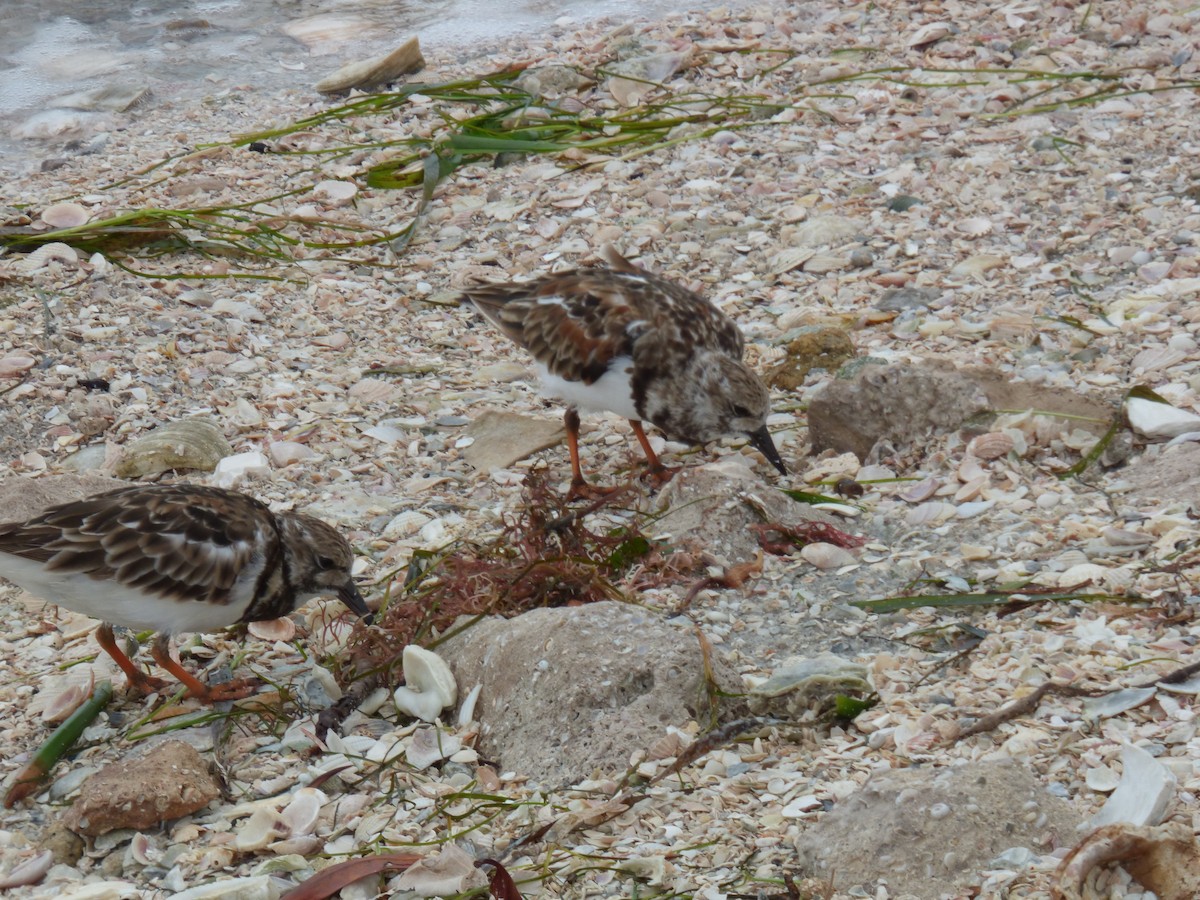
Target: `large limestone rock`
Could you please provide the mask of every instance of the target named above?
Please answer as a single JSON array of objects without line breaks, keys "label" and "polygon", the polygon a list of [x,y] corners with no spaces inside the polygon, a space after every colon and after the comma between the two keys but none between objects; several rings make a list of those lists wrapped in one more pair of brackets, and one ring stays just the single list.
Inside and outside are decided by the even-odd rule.
[{"label": "large limestone rock", "polygon": [[[613,776],[628,769],[631,755],[662,737],[668,725],[682,726],[694,719],[707,728],[713,715],[704,655],[697,635],[687,620],[668,620],[642,608],[618,602],[602,602],[577,607],[537,609],[512,619],[483,619],[437,648],[450,664],[462,693],[483,684],[476,715],[482,726],[480,749],[482,755],[548,786],[576,783],[598,770]],[[738,679],[719,658],[708,660],[720,689],[735,692],[742,690]]]}]

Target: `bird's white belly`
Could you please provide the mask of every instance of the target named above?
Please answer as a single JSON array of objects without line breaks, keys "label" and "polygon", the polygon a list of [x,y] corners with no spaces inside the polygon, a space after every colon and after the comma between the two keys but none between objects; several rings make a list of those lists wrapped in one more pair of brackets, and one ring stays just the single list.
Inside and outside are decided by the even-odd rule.
[{"label": "bird's white belly", "polygon": [[549,372],[545,365],[535,362],[535,368],[543,386],[543,392],[546,396],[562,400],[585,411],[608,410],[630,420],[640,420],[641,416],[636,409],[632,395],[631,376],[633,361],[628,357],[622,357],[615,360],[603,376],[591,385],[576,381],[570,381]]},{"label": "bird's white belly", "polygon": [[153,595],[106,580],[96,580],[82,574],[48,571],[38,563],[5,553],[0,558],[0,577],[17,585],[40,599],[107,622],[135,629],[171,633],[212,631],[238,621],[250,603],[250,591],[235,591],[235,602],[228,604],[207,603],[197,600],[180,601]]}]

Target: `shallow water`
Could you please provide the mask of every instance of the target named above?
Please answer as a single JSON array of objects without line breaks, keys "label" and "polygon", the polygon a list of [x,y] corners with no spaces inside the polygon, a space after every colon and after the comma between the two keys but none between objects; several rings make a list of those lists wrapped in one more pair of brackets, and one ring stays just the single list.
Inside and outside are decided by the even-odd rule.
[{"label": "shallow water", "polygon": [[0,168],[18,172],[62,152],[98,150],[111,120],[165,102],[188,103],[230,84],[253,83],[260,91],[291,85],[311,85],[345,63],[389,51],[416,33],[425,48],[462,45],[510,34],[532,34],[565,17],[575,21],[622,13],[650,16],[691,4],[657,0],[421,0],[91,0],[3,0],[4,27],[0,29]]}]

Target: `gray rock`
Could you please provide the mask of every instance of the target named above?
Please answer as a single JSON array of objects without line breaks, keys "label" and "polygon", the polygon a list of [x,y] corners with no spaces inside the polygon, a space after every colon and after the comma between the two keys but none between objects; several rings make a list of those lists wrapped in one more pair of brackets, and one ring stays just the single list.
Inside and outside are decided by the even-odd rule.
[{"label": "gray rock", "polygon": [[910,895],[923,898],[957,897],[990,861],[1015,847],[1025,847],[1040,855],[1076,841],[1076,828],[1084,819],[1068,802],[1053,796],[1030,772],[1010,760],[970,763],[950,768],[916,768],[887,771],[873,776],[863,788],[839,804],[796,841],[801,864],[812,875],[833,879],[840,894],[857,887],[873,896],[878,886],[886,884],[888,896]]},{"label": "gray rock", "polygon": [[813,451],[852,452],[866,461],[878,443],[885,442],[894,447],[911,445],[926,437],[951,431],[984,414],[1005,410],[1037,409],[1042,414],[1060,413],[1072,418],[1071,427],[1104,433],[1117,407],[1103,397],[1081,394],[1071,389],[1008,381],[993,371],[975,367],[959,369],[937,362],[887,364],[875,358],[851,361],[813,400],[807,412]]},{"label": "gray rock", "polygon": [[864,461],[882,439],[894,445],[906,445],[932,434],[942,433],[958,427],[968,419],[990,408],[987,395],[975,380],[953,369],[908,363],[889,365],[869,359],[845,367],[852,375],[831,381],[813,400],[807,413],[813,452],[831,449],[840,452],[852,452]]},{"label": "gray rock", "polygon": [[684,726],[690,719],[709,725],[713,711],[705,671],[709,664],[721,690],[740,693],[740,679],[716,656],[706,660],[690,623],[669,621],[650,611],[620,602],[600,602],[577,607],[538,609],[512,619],[484,618],[438,647],[438,653],[450,664],[462,693],[483,684],[475,715],[481,724],[480,753],[547,786],[573,784],[600,770],[609,775],[621,774],[629,768],[631,754],[661,738],[667,725]]},{"label": "gray rock", "polygon": [[888,290],[882,296],[875,308],[882,311],[902,311],[907,309],[924,308],[929,307],[941,297],[941,291],[935,288],[902,287]]},{"label": "gray rock", "polygon": [[655,522],[655,535],[670,535],[671,543],[709,554],[727,565],[752,560],[761,548],[755,528],[769,522],[794,527],[807,522],[820,522],[838,526],[833,518],[793,500],[733,459],[685,469],[676,474],[660,494],[658,505],[665,512]]}]

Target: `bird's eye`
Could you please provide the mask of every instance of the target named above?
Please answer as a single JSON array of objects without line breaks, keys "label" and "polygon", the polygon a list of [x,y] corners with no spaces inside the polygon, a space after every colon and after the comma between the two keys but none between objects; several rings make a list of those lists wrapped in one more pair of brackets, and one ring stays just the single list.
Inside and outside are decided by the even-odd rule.
[{"label": "bird's eye", "polygon": [[323,570],[329,570],[336,567],[336,562],[331,558],[323,556],[317,556],[316,563],[319,568]]},{"label": "bird's eye", "polygon": [[740,418],[744,418],[751,417],[751,413],[750,410],[743,406],[739,405],[735,405],[733,408],[734,415]]}]

